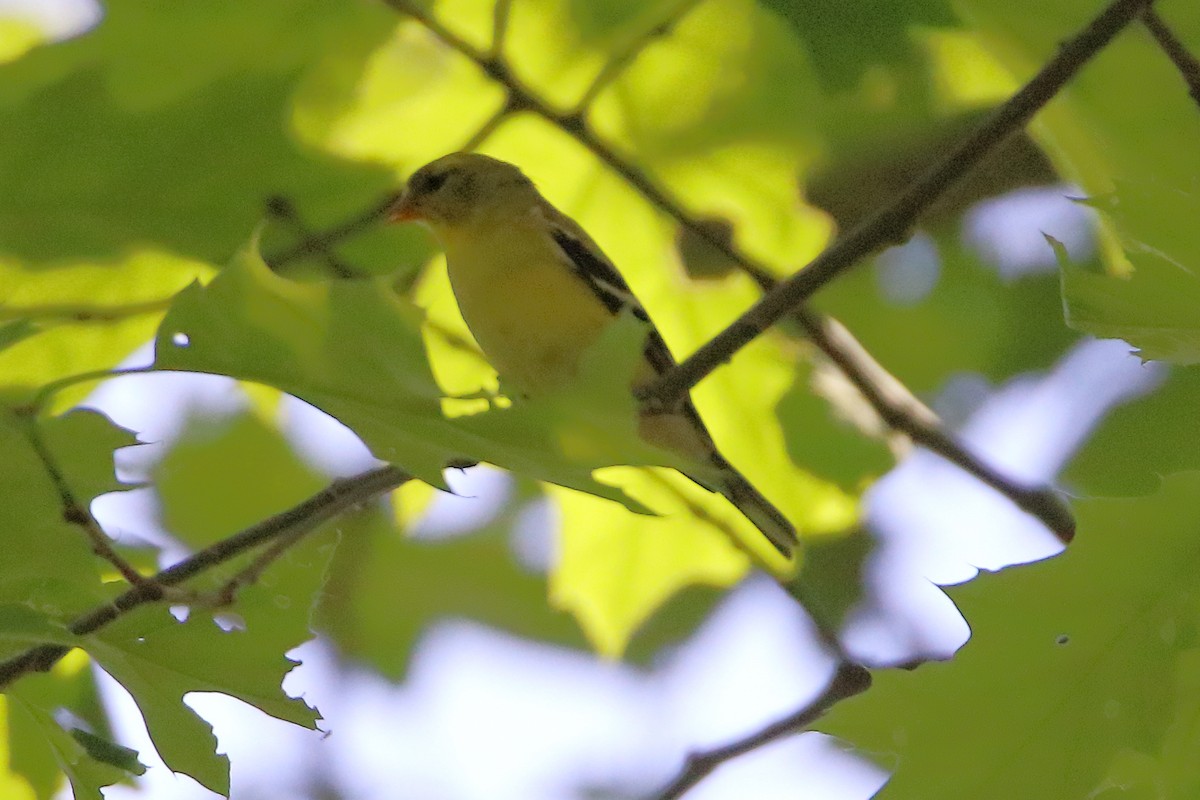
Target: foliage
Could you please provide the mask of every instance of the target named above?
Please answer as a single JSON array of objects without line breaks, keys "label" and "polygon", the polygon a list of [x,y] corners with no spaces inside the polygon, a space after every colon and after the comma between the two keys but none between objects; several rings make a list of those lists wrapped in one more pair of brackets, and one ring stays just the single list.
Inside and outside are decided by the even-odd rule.
[{"label": "foliage", "polygon": [[[888,201],[886,187],[939,156],[947,140],[1017,88],[1099,9],[1093,0],[916,0],[846,9],[820,0],[524,0],[481,2],[218,0],[190,4],[110,1],[94,29],[49,42],[26,20],[0,19],[0,622],[0,673],[31,652],[55,657],[5,673],[0,795],[49,798],[66,779],[79,799],[142,772],[137,754],[115,741],[90,666],[105,670],[131,693],[167,766],[227,795],[230,769],[208,725],[183,702],[189,692],[222,692],[297,725],[316,727],[320,712],[281,691],[292,649],[318,632],[354,663],[400,681],[423,631],[450,614],[565,647],[646,662],[693,631],[717,595],[757,567],[773,574],[833,629],[863,595],[872,540],[860,521],[860,498],[907,448],[791,319],[756,339],[692,391],[721,449],[802,529],[811,558],[785,565],[729,505],[673,473],[671,456],[638,440],[628,382],[646,329],[624,318],[588,353],[576,386],[529,403],[507,399],[460,319],[434,243],[416,229],[382,224],[381,211],[410,171],[444,152],[470,146],[521,165],[550,199],[584,226],[620,267],[677,356],[696,351],[761,296],[761,283],[793,273],[847,227]],[[1078,501],[1079,541],[1061,558],[988,576],[948,591],[974,632],[961,656],[911,674],[879,669],[874,687],[821,724],[897,771],[887,791],[898,796],[1099,796],[1116,785],[1194,790],[1195,638],[1193,497],[1196,463],[1197,270],[1200,266],[1200,120],[1176,69],[1148,35],[1122,33],[1034,121],[1022,162],[1004,160],[932,210],[921,236],[935,269],[896,294],[896,251],[823,287],[814,305],[843,321],[893,376],[927,399],[963,372],[997,383],[1049,366],[1082,333],[1127,340],[1143,357],[1178,364],[1159,387],[1107,419],[1063,475],[1069,490],[1138,499]],[[151,564],[183,548],[204,557],[243,530],[283,514],[328,484],[279,412],[282,394],[301,399],[345,424],[377,459],[400,466],[413,480],[273,552],[265,542],[205,562],[158,602],[125,603],[132,590],[113,562],[152,575]],[[137,371],[224,375],[247,407],[234,414],[194,411],[153,451],[146,476],[172,547],[130,547],[112,524],[118,555],[99,552],[93,500],[139,487],[115,476],[139,435],[80,405],[96,381],[133,362]],[[972,199],[1026,182],[1068,180],[1097,221],[1099,253],[1071,252],[1051,236],[1060,270],[1006,278],[955,229]],[[448,467],[479,462],[509,470],[516,482],[499,511],[466,535],[439,541],[413,536]],[[514,554],[513,533],[533,506],[552,508],[562,530],[548,571],[530,570]],[[1200,51],[1200,19],[1180,0],[1161,0],[1161,14],[1192,53]]]}]

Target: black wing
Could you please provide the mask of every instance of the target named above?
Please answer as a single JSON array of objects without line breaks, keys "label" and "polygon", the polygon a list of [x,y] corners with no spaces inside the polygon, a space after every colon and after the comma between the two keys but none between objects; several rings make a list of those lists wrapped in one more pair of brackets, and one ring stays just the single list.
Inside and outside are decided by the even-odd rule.
[{"label": "black wing", "polygon": [[615,315],[627,309],[638,319],[649,324],[651,329],[645,347],[645,356],[657,374],[661,374],[674,365],[675,361],[661,336],[652,323],[647,313],[630,289],[621,275],[597,246],[583,235],[572,231],[563,223],[551,218],[549,222],[552,235],[570,266],[609,311]]}]

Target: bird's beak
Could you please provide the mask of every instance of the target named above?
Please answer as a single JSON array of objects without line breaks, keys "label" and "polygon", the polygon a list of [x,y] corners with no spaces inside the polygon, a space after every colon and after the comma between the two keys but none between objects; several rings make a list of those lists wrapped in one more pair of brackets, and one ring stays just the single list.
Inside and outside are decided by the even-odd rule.
[{"label": "bird's beak", "polygon": [[416,220],[423,218],[423,215],[411,198],[407,192],[388,210],[388,219],[392,222],[404,222]]}]

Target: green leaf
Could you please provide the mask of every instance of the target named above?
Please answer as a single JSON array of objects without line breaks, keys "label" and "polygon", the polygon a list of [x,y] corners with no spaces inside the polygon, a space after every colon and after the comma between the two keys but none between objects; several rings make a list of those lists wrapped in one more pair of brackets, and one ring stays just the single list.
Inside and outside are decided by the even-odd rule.
[{"label": "green leaf", "polygon": [[83,746],[89,756],[96,761],[113,766],[125,772],[135,775],[144,774],[146,767],[137,760],[137,751],[118,745],[111,741],[88,732],[82,729],[72,729],[68,732],[77,742]]},{"label": "green leaf", "polygon": [[[1121,236],[1133,273],[1126,276],[1102,274],[1073,265],[1060,245],[1055,248],[1060,260],[1067,319],[1071,326],[1101,338],[1121,338],[1135,346],[1143,359],[1166,360],[1182,364],[1200,363],[1200,324],[1194,311],[1200,302],[1200,239],[1178,221],[1200,218],[1200,192],[1175,190],[1168,186],[1120,181],[1117,192],[1097,200],[1094,205],[1104,210]],[[1163,215],[1164,200],[1171,204],[1170,215]]]},{"label": "green leaf", "polygon": [[[312,728],[317,714],[300,700],[286,697],[279,686],[284,676],[296,664],[284,654],[310,638],[310,611],[321,586],[337,533],[328,525],[285,553],[252,585],[242,589],[228,614],[218,616],[196,607],[182,623],[162,608],[143,607],[86,638],[86,650],[134,696],[157,750],[171,769],[187,773],[214,791],[228,791],[228,762],[218,754],[210,727],[181,702],[192,691],[216,691],[236,697],[271,715]],[[242,415],[230,420],[206,420],[172,448],[155,471],[165,524],[171,532],[192,546],[203,546],[287,508],[312,494],[324,482],[302,463],[278,433],[253,416]],[[200,592],[216,589],[247,561],[244,557],[195,579],[188,587]],[[237,619],[236,630],[224,630],[215,620],[229,621]]]},{"label": "green leaf", "polygon": [[859,410],[865,403],[860,394],[829,365],[817,366],[811,363],[798,365],[796,380],[779,401],[776,407],[789,454],[793,461],[834,482],[849,493],[859,491],[892,467],[896,459],[879,433],[871,436],[858,426],[861,421],[876,425],[877,415],[867,407],[863,418],[847,419],[850,412]]},{"label": "green leaf", "polygon": [[311,468],[302,462],[280,433],[257,416],[245,413],[229,418],[193,417],[184,436],[173,445],[152,472],[154,486],[160,499],[162,524],[171,534],[190,547],[200,549],[294,505],[323,488],[326,482]]},{"label": "green leaf", "polygon": [[632,504],[618,491],[591,478],[592,470],[615,463],[672,463],[677,459],[639,441],[634,430],[633,399],[628,390],[631,359],[639,356],[645,330],[635,319],[612,326],[582,364],[579,384],[557,395],[478,415],[446,420],[441,411],[441,395],[427,363],[420,328],[421,311],[396,296],[382,281],[341,281],[325,284],[299,284],[270,272],[250,247],[206,287],[192,286],[178,297],[163,322],[156,341],[156,368],[223,374],[272,386],[309,402],[351,427],[379,458],[396,463],[431,484],[442,486],[441,468],[449,462],[485,461],[525,474]]},{"label": "green leaf", "polygon": [[879,263],[847,273],[821,293],[819,307],[842,321],[883,367],[919,396],[940,390],[948,374],[965,371],[981,373],[993,381],[1002,381],[1017,372],[1047,369],[1077,336],[1062,324],[1059,282],[1053,274],[1034,274],[1007,281],[958,241],[958,231],[945,231],[936,238],[937,275],[929,294],[915,303],[899,303],[887,297],[882,285]]},{"label": "green leaf", "polygon": [[37,327],[31,319],[19,319],[0,326],[0,350],[3,350],[38,332]]},{"label": "green leaf", "polygon": [[1200,404],[1200,368],[1173,368],[1164,383],[1145,396],[1111,411],[1069,464],[1063,478],[1064,484],[1087,496],[1120,496],[1149,494],[1157,490],[1164,476],[1187,470],[1200,469],[1200,429],[1195,423],[1195,413]]},{"label": "green leaf", "polygon": [[[183,703],[184,696],[195,691],[225,693],[284,720],[315,728],[316,713],[300,700],[285,697],[280,688],[283,677],[296,664],[285,657],[268,629],[255,624],[242,631],[223,631],[211,615],[194,609],[186,622],[177,621],[166,609],[142,607],[86,638],[85,647],[95,660],[130,692],[143,716],[152,741],[170,769],[188,774],[214,792],[229,794],[228,760],[216,752],[216,739],[208,725]],[[301,608],[306,608],[311,595],[280,595],[274,587],[270,590],[259,588],[254,594],[262,595],[270,591]],[[313,584],[319,585],[320,567],[311,565],[318,578]],[[237,607],[244,617],[245,599]]]},{"label": "green leaf", "polygon": [[[1200,136],[1200,120],[1176,69],[1151,36],[1138,31],[1136,21],[1088,64],[1033,122],[1031,130],[1060,174],[1094,198],[1124,194],[1132,182],[1141,185],[1137,218],[1149,225],[1144,229],[1138,224],[1123,232],[1106,220],[1101,226],[1107,272],[1123,276],[1141,257],[1129,242],[1143,242],[1157,246],[1155,231],[1173,228],[1186,238],[1188,199],[1180,193],[1193,193],[1200,178],[1200,149],[1193,145]],[[953,0],[959,15],[978,33],[983,46],[1019,80],[1024,81],[1057,50],[1063,38],[1078,30],[1097,13],[1098,5],[1090,0],[1057,0],[1052,4],[1035,0]],[[1195,52],[1200,43],[1200,19],[1183,5],[1167,3],[1157,10],[1185,46]],[[1116,284],[1085,280],[1075,273],[1067,290],[1069,303],[1081,299],[1089,307],[1120,302],[1112,293]],[[1163,294],[1126,286],[1133,302],[1121,312],[1134,312],[1142,300],[1164,299],[1163,316],[1168,324],[1179,321],[1177,304]],[[1143,312],[1130,315],[1129,325],[1137,327],[1149,321]],[[1148,269],[1178,286],[1151,258]],[[1147,120],[1153,120],[1153,146],[1147,146]],[[1072,319],[1093,322],[1075,310]],[[1172,345],[1151,340],[1148,346]]]},{"label": "green leaf", "polygon": [[330,284],[299,284],[271,273],[251,246],[247,248],[208,286],[195,285],[179,295],[163,322],[156,340],[156,368],[222,374],[269,385],[308,401],[352,427],[380,458],[397,462],[427,481],[440,483],[440,468],[458,454],[449,446],[432,440],[429,434],[447,430],[439,408],[440,395],[425,360],[419,329],[419,312],[376,281],[340,281]]},{"label": "green leaf", "polygon": [[137,442],[129,432],[113,425],[104,415],[91,411],[73,411],[62,416],[35,419],[9,409],[0,409],[0,452],[5,453],[5,468],[0,471],[0,530],[4,530],[4,547],[0,548],[0,603],[22,603],[52,618],[64,621],[94,604],[109,599],[102,586],[97,562],[84,530],[64,519],[65,509],[59,491],[29,437],[35,427],[76,501],[86,508],[97,495],[127,487],[115,481],[112,450]]},{"label": "green leaf", "polygon": [[[8,696],[9,751],[13,770],[25,777],[39,798],[50,798],[60,786],[64,773],[70,782],[76,798],[101,798],[101,788],[125,780],[144,771],[132,752],[111,742],[106,719],[96,720],[93,711],[99,708],[96,686],[87,659],[81,651],[73,651],[47,674],[29,674],[5,691]],[[66,729],[55,719],[56,709],[69,708],[76,717],[93,726],[92,730]]]},{"label": "green leaf", "polygon": [[907,61],[915,56],[910,30],[915,26],[947,26],[957,21],[945,0],[869,0],[844,6],[817,0],[758,0],[761,6],[781,16],[807,46],[818,74],[829,89],[846,89],[858,83],[870,68]]},{"label": "green leaf", "polygon": [[395,19],[388,10],[363,0],[330,6],[317,0],[300,2],[215,0],[182,12],[170,3],[111,4],[97,28],[69,41],[36,49],[0,69],[0,127],[7,132],[0,173],[7,190],[0,202],[0,237],[8,251],[33,264],[82,259],[106,261],[142,244],[205,261],[222,262],[238,247],[246,231],[262,215],[267,195],[285,194],[309,213],[311,225],[369,203],[395,181],[389,171],[341,162],[300,147],[285,125],[297,76],[317,67],[323,53],[334,45],[378,41]]},{"label": "green leaf", "polygon": [[827,631],[840,630],[849,614],[864,598],[867,559],[874,552],[876,541],[867,528],[856,527],[848,531],[811,537],[805,540],[805,557],[800,571],[789,585],[796,596],[802,598],[807,612]]},{"label": "green leaf", "polygon": [[480,621],[521,636],[581,648],[585,642],[574,620],[548,606],[546,578],[517,565],[507,537],[520,504],[514,503],[482,531],[445,540],[426,541],[409,539],[378,515],[364,516],[349,523],[331,568],[329,584],[317,612],[317,624],[347,655],[365,662],[393,681],[403,678],[420,635],[436,620],[459,617]]},{"label": "green leaf", "polygon": [[1200,534],[1194,512],[1194,499],[1200,490],[1200,472],[1168,478],[1156,496],[1134,500],[1095,500],[1078,503],[1079,537],[1064,555],[980,578],[948,591],[972,627],[972,638],[950,663],[923,664],[916,672],[880,671],[870,692],[837,706],[819,729],[852,741],[857,748],[896,772],[882,796],[934,798],[1091,797],[1103,788],[1114,758],[1127,751],[1159,755],[1177,771],[1190,756],[1167,746],[1173,721],[1195,717],[1197,706],[1194,671],[1200,614],[1193,579],[1200,564]]},{"label": "green leaf", "polygon": [[[71,733],[63,729],[56,723],[51,713],[30,703],[22,702],[24,693],[20,689],[10,694],[10,720],[15,721],[22,719],[23,726],[36,726],[43,736],[43,745],[54,762],[68,778],[76,800],[102,800],[101,788],[128,778],[132,770],[116,766],[106,760],[96,759],[88,748]],[[50,799],[51,793],[39,791],[39,798]],[[140,774],[140,770],[131,774]]]}]

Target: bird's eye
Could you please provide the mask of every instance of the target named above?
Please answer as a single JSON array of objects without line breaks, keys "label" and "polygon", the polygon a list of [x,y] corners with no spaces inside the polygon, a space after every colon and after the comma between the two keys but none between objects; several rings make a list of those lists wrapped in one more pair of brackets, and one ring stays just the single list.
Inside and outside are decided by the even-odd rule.
[{"label": "bird's eye", "polygon": [[447,173],[429,175],[424,182],[423,189],[427,192],[435,192],[443,186],[447,178]]}]

